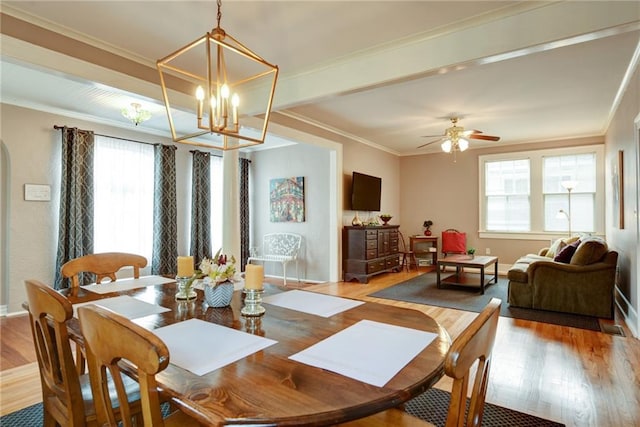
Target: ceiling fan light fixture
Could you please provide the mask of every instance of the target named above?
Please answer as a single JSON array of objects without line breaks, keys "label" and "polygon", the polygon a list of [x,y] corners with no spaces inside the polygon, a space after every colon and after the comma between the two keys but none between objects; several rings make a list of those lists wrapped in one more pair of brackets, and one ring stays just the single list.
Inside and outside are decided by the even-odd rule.
[{"label": "ceiling fan light fixture", "polygon": [[[203,36],[156,62],[173,141],[224,150],[236,149],[262,144],[266,136],[279,69],[259,56],[223,30],[220,26],[221,16],[221,0],[217,0],[217,26]],[[185,116],[185,112],[193,114],[194,118],[179,122],[180,118]],[[204,50],[196,51],[197,47]],[[251,125],[246,124],[251,119]]]},{"label": "ceiling fan light fixture", "polygon": [[131,103],[129,107],[126,107],[121,110],[121,114],[137,126],[139,124],[151,118],[151,114],[148,110],[142,109],[142,105],[138,103]]},{"label": "ceiling fan light fixture", "polygon": [[469,146],[469,141],[463,138],[459,138],[457,145],[458,145],[460,151],[462,152],[466,150]]},{"label": "ceiling fan light fixture", "polygon": [[442,150],[446,153],[450,153],[452,148],[452,144],[451,140],[447,139],[441,145]]}]

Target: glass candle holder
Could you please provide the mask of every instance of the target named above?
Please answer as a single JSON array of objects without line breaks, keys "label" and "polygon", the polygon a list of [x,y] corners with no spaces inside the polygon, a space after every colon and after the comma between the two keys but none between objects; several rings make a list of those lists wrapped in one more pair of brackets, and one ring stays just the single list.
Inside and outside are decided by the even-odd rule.
[{"label": "glass candle holder", "polygon": [[192,300],[197,298],[197,294],[193,288],[194,280],[190,277],[185,277],[177,276],[176,281],[178,286],[178,290],[175,296],[176,300]]},{"label": "glass candle holder", "polygon": [[244,316],[253,317],[261,316],[266,312],[265,308],[261,306],[262,300],[263,289],[248,289],[244,288],[243,293],[245,294],[244,303],[245,304],[241,310],[241,314]]}]

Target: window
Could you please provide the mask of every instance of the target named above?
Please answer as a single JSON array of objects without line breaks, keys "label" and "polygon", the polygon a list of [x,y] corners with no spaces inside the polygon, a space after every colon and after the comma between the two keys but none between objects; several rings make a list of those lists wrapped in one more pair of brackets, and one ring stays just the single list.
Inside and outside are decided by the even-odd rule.
[{"label": "window", "polygon": [[528,231],[530,227],[530,165],[528,159],[520,159],[516,160],[509,160],[489,162],[485,162],[485,200],[487,224],[486,229],[496,231]]},{"label": "window", "polygon": [[[602,234],[604,229],[604,192],[603,145],[589,146],[480,156],[480,229],[481,237],[498,238],[544,238],[558,233],[583,232]],[[568,181],[574,181],[578,184],[570,192],[562,185]],[[570,211],[571,221],[567,218]]]},{"label": "window", "polygon": [[223,160],[221,156],[209,155],[210,159],[211,199],[211,244],[212,256],[222,247],[223,217]]},{"label": "window", "polygon": [[[596,153],[543,157],[543,166],[544,227],[544,231],[568,231],[569,219],[567,215],[571,216],[571,230],[582,232],[595,232],[595,204],[596,182]],[[571,180],[571,193],[565,188]],[[566,215],[557,215],[562,210]]]},{"label": "window", "polygon": [[152,145],[144,144],[95,135],[94,183],[94,252],[117,251],[135,253],[146,257],[150,264],[152,253],[153,221],[154,165],[154,151]]}]

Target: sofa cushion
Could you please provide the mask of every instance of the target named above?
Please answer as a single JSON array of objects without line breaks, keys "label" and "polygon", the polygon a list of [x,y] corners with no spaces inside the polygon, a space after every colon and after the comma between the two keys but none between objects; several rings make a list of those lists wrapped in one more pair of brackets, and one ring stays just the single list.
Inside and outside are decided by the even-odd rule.
[{"label": "sofa cushion", "polygon": [[507,277],[510,281],[514,281],[523,283],[527,283],[528,281],[527,269],[530,263],[521,263],[517,262],[508,270]]},{"label": "sofa cushion", "polygon": [[552,259],[559,253],[562,248],[566,246],[566,243],[564,239],[558,239],[554,241],[545,254],[545,256]]},{"label": "sofa cushion", "polygon": [[605,241],[596,237],[589,237],[582,240],[571,259],[570,264],[575,265],[588,265],[600,261],[608,251],[608,247]]},{"label": "sofa cushion", "polygon": [[553,261],[561,262],[567,264],[569,264],[578,247],[581,242],[580,240],[576,240],[576,241],[563,247],[558,254],[554,257]]}]

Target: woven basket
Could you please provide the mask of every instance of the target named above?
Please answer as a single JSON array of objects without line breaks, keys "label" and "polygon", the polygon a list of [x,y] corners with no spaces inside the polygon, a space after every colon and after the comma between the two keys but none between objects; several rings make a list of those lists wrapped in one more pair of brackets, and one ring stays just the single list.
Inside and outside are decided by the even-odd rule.
[{"label": "woven basket", "polygon": [[232,298],[234,290],[234,284],[231,282],[223,282],[214,287],[208,284],[204,283],[204,289],[205,299],[207,303],[211,307],[226,307],[230,305]]}]

